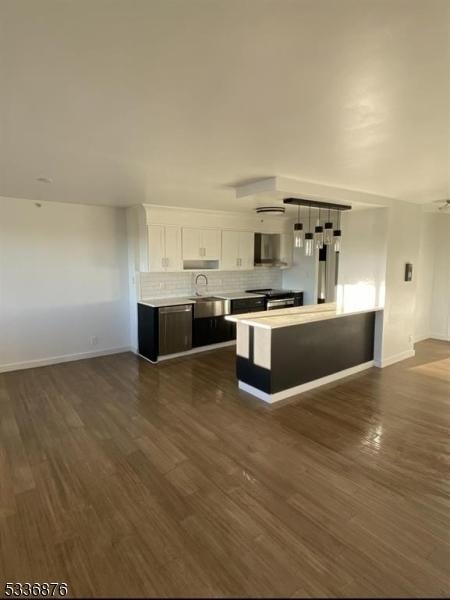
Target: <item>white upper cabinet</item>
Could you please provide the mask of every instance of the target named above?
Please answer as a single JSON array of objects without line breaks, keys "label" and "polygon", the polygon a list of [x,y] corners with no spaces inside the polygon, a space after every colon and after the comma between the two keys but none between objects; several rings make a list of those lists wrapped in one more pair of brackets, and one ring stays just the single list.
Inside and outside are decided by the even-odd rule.
[{"label": "white upper cabinet", "polygon": [[203,259],[206,260],[220,260],[221,254],[221,231],[217,229],[202,229],[201,234],[202,244],[204,252]]},{"label": "white upper cabinet", "polygon": [[182,269],[181,246],[181,228],[178,226],[165,226],[165,260],[166,264],[165,271],[178,271]]},{"label": "white upper cabinet", "polygon": [[198,229],[188,228],[183,228],[182,233],[182,254],[183,260],[197,260],[202,259],[202,244],[200,234]]},{"label": "white upper cabinet", "polygon": [[235,270],[239,269],[239,232],[235,231],[222,231],[222,252],[221,269],[226,270]]},{"label": "white upper cabinet", "polygon": [[170,271],[177,271],[181,269],[181,234],[179,226],[148,225],[148,270],[153,272]]},{"label": "white upper cabinet", "polygon": [[164,271],[164,258],[165,254],[164,245],[164,226],[156,225],[148,225],[148,271]]},{"label": "white upper cabinet", "polygon": [[182,256],[184,261],[196,261],[200,260],[205,261],[218,261],[221,255],[220,240],[220,230],[217,229],[183,228],[182,235]]},{"label": "white upper cabinet", "polygon": [[249,270],[254,268],[254,232],[222,231],[222,251],[221,270]]},{"label": "white upper cabinet", "polygon": [[138,205],[127,209],[127,225],[130,238],[131,257],[136,271],[149,272],[174,272],[208,270],[254,270],[254,248],[255,232],[276,233],[281,234],[281,259],[287,266],[291,266],[293,261],[293,251],[292,236],[287,233],[286,223],[279,219],[266,219],[263,223],[252,214],[173,208],[149,205]]},{"label": "white upper cabinet", "polygon": [[253,232],[239,232],[239,249],[240,267],[241,269],[250,270],[254,268],[254,240],[255,236]]}]

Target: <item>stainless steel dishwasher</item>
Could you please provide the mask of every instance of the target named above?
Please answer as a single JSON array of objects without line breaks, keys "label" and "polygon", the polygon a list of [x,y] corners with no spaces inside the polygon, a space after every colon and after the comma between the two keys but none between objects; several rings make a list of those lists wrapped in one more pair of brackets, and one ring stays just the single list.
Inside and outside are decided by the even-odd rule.
[{"label": "stainless steel dishwasher", "polygon": [[159,308],[159,355],[165,355],[185,351],[192,348],[192,305],[180,305]]}]

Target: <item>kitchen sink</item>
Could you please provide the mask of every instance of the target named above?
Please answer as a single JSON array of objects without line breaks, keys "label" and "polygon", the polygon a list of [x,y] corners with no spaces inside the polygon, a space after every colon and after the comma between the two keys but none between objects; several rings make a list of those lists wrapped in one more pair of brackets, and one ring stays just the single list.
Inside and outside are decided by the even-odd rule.
[{"label": "kitchen sink", "polygon": [[231,311],[230,306],[231,305],[230,300],[223,299],[212,296],[196,296],[189,298],[195,302],[193,309],[194,319],[212,317],[225,315],[229,315]]}]

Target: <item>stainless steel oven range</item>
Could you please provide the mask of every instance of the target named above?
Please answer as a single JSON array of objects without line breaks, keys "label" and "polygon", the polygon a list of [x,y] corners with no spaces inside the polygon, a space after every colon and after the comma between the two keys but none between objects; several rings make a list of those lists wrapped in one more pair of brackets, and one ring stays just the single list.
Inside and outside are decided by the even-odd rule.
[{"label": "stainless steel oven range", "polygon": [[265,306],[266,310],[272,310],[303,305],[303,292],[290,290],[280,290],[268,288],[266,289],[259,289],[247,290],[248,293],[255,293],[263,295],[265,298]]}]

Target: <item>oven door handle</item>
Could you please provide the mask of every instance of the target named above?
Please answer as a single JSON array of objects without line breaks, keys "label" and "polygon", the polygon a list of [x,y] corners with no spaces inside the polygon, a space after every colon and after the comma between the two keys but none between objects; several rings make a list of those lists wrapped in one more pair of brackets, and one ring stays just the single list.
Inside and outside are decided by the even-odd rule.
[{"label": "oven door handle", "polygon": [[269,300],[267,304],[267,310],[269,310],[284,307],[293,307],[295,304],[294,299],[286,299],[280,300],[282,299],[278,300]]},{"label": "oven door handle", "polygon": [[294,304],[294,300],[293,298],[289,298],[290,299],[271,299],[267,302],[270,304]]}]

